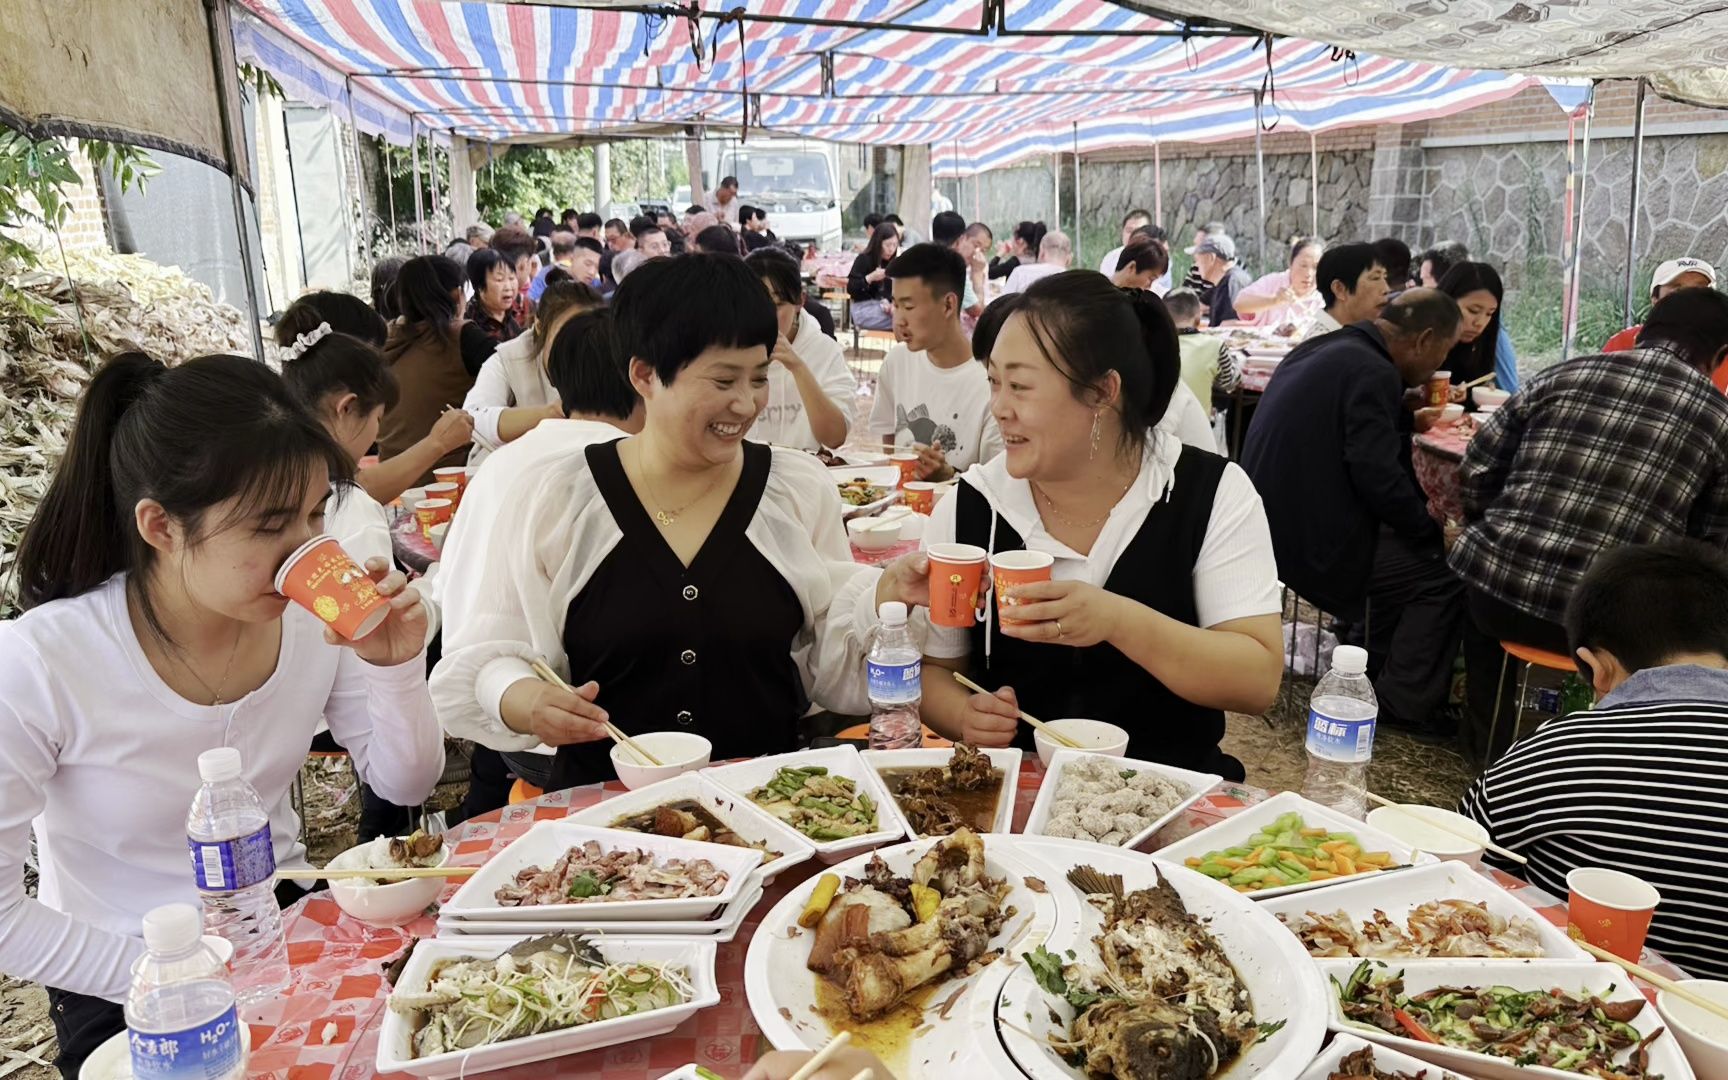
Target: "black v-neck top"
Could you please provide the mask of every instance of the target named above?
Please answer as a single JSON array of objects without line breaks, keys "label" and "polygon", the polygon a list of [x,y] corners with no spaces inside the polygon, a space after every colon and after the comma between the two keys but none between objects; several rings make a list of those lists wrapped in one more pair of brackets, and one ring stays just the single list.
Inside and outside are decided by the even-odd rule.
[{"label": "black v-neck top", "polygon": [[[598,489],[623,536],[568,606],[563,640],[575,686],[594,679],[601,688],[597,700],[615,725],[630,733],[669,730],[691,731],[712,741],[714,760],[778,753],[794,749],[796,722],[810,704],[791,653],[804,616],[794,589],[745,535],[766,489],[772,454],[767,445],[745,442],[742,474],[713,528],[689,566],[685,567],[631,487],[620,461],[617,441],[588,446],[585,453]],[[559,747],[550,784],[556,789],[614,777],[609,756],[610,740]]]}]

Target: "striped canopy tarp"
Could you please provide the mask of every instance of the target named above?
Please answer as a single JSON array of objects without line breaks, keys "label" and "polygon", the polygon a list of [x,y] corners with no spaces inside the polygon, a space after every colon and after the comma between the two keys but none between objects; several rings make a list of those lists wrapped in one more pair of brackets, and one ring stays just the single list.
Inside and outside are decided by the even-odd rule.
[{"label": "striped canopy tarp", "polygon": [[1231,33],[1202,23],[1180,26],[1104,0],[1006,0],[1002,22],[984,33],[985,4],[977,0],[748,0],[723,7],[746,18],[704,17],[697,26],[682,14],[456,0],[241,0],[265,25],[343,77],[430,128],[493,142],[661,131],[687,126],[769,132],[867,144],[930,144],[937,175],[968,174],[1052,152],[1239,138],[1253,133],[1257,124],[1305,132],[1442,115],[1512,95],[1535,81],[1531,76],[1465,70],[1357,54],[1316,42]]}]

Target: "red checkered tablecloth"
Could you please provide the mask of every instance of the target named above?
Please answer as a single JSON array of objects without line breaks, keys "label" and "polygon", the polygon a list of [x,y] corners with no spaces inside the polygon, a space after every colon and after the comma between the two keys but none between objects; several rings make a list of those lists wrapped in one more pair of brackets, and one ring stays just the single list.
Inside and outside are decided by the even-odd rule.
[{"label": "red checkered tablecloth", "polygon": [[[254,1021],[249,1075],[287,1080],[360,1080],[372,1076],[387,988],[381,973],[414,938],[434,936],[435,920],[428,915],[396,930],[369,927],[341,913],[328,894],[315,894],[287,911],[284,922],[294,979],[287,995]],[[717,975],[723,999],[666,1035],[491,1074],[513,1080],[564,1078],[595,1080],[652,1080],[693,1061],[735,1078],[769,1047],[753,1019],[742,990],[745,955],[760,918],[789,891],[824,867],[814,860],[783,873],[768,890],[733,942],[718,946]],[[479,865],[539,821],[560,819],[625,791],[615,783],[564,790],[470,821],[452,832],[456,865]],[[1226,783],[1206,795],[1146,845],[1146,850],[1162,847],[1267,798],[1268,791]],[[1493,877],[1556,925],[1566,926],[1566,905],[1536,887],[1496,872]],[[1023,760],[1014,821],[1015,831],[1023,829],[1045,772],[1035,756]],[[1673,978],[1683,974],[1652,952],[1645,952],[1644,965]]]}]

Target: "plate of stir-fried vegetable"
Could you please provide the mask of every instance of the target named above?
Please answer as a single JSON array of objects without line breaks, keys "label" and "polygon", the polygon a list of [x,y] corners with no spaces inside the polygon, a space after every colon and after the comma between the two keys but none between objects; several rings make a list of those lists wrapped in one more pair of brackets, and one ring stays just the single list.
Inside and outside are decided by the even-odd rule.
[{"label": "plate of stir-fried vegetable", "polygon": [[709,768],[702,774],[800,833],[812,843],[820,860],[832,864],[901,837],[907,832],[905,820],[880,778],[854,747],[847,745],[765,757]]},{"label": "plate of stir-fried vegetable", "polygon": [[377,1061],[378,1072],[403,1072],[438,1080],[554,1058],[669,1032],[700,1009],[720,1002],[714,971],[716,944],[692,939],[554,936],[538,938],[476,938],[420,941],[392,991],[381,1032]]},{"label": "plate of stir-fried vegetable", "polygon": [[1692,1080],[1694,1073],[1653,1007],[1620,969],[1612,965],[1544,960],[1522,962],[1463,960],[1400,967],[1396,962],[1319,960],[1334,994],[1332,1029],[1351,1032],[1481,1080],[1575,1080],[1578,1076],[1607,1080]]}]

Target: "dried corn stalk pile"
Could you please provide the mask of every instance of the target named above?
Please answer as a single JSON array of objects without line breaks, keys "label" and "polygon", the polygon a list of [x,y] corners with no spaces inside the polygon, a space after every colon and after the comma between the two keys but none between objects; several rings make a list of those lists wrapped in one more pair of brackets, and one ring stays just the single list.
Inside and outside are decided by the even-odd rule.
[{"label": "dried corn stalk pile", "polygon": [[[176,268],[159,266],[140,256],[98,251],[67,252],[71,280],[47,267],[61,267],[60,253],[44,254],[42,269],[27,271],[14,279],[21,297],[0,288],[0,618],[16,616],[13,560],[23,533],[64,450],[79,396],[92,371],[109,355],[136,349],[171,363],[214,352],[250,353],[252,344],[244,313],[215,301],[208,289]],[[89,344],[80,334],[74,287]]]}]

